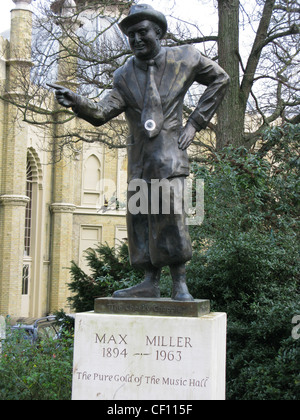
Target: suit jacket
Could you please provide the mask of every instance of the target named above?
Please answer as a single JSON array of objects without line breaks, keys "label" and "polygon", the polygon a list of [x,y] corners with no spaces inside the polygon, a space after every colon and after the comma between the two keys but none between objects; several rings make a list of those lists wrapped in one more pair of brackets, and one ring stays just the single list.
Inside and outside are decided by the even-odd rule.
[{"label": "suit jacket", "polygon": [[138,61],[135,57],[130,58],[125,64],[114,73],[114,87],[102,101],[95,103],[85,98],[78,96],[76,105],[73,109],[77,116],[96,126],[100,126],[121,113],[125,112],[130,134],[127,141],[128,159],[128,182],[136,178],[142,178],[148,182],[152,179],[160,179],[178,176],[189,176],[189,164],[187,151],[183,151],[178,148],[178,140],[182,132],[182,116],[184,96],[193,83],[197,82],[207,87],[196,108],[188,119],[198,131],[205,128],[213,116],[225,93],[229,77],[219,65],[202,55],[194,46],[187,46],[162,48],[160,55],[160,77],[158,89],[161,97],[164,119],[163,127],[158,136],[150,140],[147,136],[141,121],[141,114],[143,109],[145,84],[141,87],[141,81],[145,75],[145,69],[140,68]]}]

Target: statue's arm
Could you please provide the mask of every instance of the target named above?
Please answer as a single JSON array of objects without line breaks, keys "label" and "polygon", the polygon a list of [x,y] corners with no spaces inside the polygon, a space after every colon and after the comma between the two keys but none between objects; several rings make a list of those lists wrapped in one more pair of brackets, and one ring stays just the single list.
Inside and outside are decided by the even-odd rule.
[{"label": "statue's arm", "polygon": [[203,129],[205,129],[215,113],[225,94],[229,81],[229,77],[223,69],[215,62],[205,57],[193,47],[189,47],[190,56],[195,62],[195,66],[192,71],[194,72],[194,80],[200,84],[207,86],[207,88],[201,97],[196,108],[190,116],[178,141],[179,148],[183,150],[187,149],[193,141],[195,134]]},{"label": "statue's arm", "polygon": [[207,88],[201,97],[196,108],[189,118],[189,123],[193,125],[197,132],[206,128],[209,122],[212,118],[223,99],[230,81],[229,77],[225,71],[215,62],[199,53],[199,61],[196,70],[195,81],[203,85],[207,86]]},{"label": "statue's arm", "polygon": [[95,126],[100,126],[104,124],[113,118],[116,117],[125,111],[126,107],[125,103],[121,95],[118,90],[115,88],[107,94],[105,98],[96,103],[82,96],[78,96],[76,103],[72,108],[74,112],[78,117],[83,119]]},{"label": "statue's arm", "polygon": [[71,108],[78,117],[83,119],[95,126],[101,126],[113,118],[125,111],[126,106],[122,96],[119,92],[117,88],[112,89],[102,100],[96,103],[87,98],[81,96],[62,86],[54,84],[48,84],[51,88],[55,89],[56,98],[59,104],[67,108]]}]

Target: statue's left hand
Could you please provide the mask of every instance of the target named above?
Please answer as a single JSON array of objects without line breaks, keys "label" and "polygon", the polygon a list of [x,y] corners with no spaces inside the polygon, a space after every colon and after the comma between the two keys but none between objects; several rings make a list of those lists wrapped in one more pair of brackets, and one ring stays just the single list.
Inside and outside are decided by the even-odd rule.
[{"label": "statue's left hand", "polygon": [[185,127],[178,141],[178,145],[179,149],[185,150],[189,147],[192,142],[194,138],[196,133],[196,129],[195,128],[192,124],[188,122]]}]

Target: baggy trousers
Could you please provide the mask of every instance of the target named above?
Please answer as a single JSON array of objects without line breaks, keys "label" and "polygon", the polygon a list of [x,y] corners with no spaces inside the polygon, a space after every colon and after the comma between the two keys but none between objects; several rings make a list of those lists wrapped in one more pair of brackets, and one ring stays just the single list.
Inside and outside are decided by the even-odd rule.
[{"label": "baggy trousers", "polygon": [[151,184],[141,180],[134,180],[129,183],[127,197],[127,224],[130,261],[133,266],[146,269],[154,266],[158,268],[169,265],[182,264],[188,261],[192,258],[192,248],[184,208],[184,183],[185,177],[177,177],[172,179],[162,180],[152,180]]}]

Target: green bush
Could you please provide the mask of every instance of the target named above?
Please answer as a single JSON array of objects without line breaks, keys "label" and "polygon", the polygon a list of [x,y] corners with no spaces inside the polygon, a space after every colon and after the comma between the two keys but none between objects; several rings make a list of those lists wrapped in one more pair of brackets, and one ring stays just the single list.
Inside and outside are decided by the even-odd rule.
[{"label": "green bush", "polygon": [[85,257],[88,263],[91,274],[86,274],[73,260],[70,270],[71,276],[71,280],[68,286],[72,293],[71,297],[68,300],[72,309],[76,312],[81,312],[93,310],[94,306],[94,299],[97,298],[111,296],[114,291],[123,288],[127,288],[139,283],[142,279],[143,274],[141,271],[134,269],[130,266],[127,246],[124,244],[117,248],[111,248],[106,244],[100,244],[94,249],[89,249],[86,253]]},{"label": "green bush", "polygon": [[300,276],[299,255],[299,159],[298,155],[300,126],[271,129],[265,136],[273,141],[272,153],[266,158],[242,149],[227,148],[219,155],[215,155],[207,166],[194,165],[193,170],[195,177],[205,179],[205,218],[202,226],[193,227],[191,231],[195,250],[193,258],[188,267],[189,286],[193,295],[198,298],[207,298],[211,300],[213,310],[228,312],[227,389],[227,399],[300,399],[299,355],[299,342],[291,338],[293,316],[299,313],[299,280]]},{"label": "green bush", "polygon": [[34,344],[29,339],[25,339],[22,331],[18,330],[11,332],[9,328],[7,331],[7,338],[3,344],[2,355],[0,355],[0,400],[71,400],[71,394],[73,353],[73,334],[66,332],[61,340],[46,339]]}]

